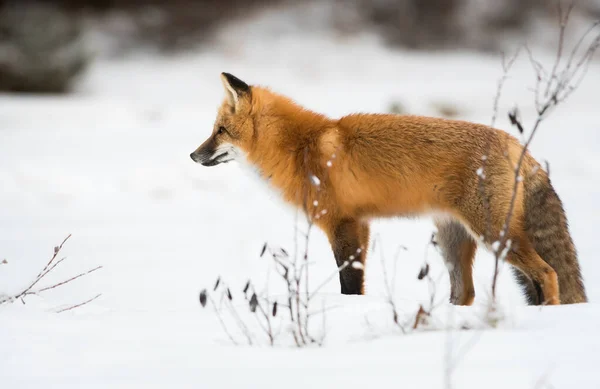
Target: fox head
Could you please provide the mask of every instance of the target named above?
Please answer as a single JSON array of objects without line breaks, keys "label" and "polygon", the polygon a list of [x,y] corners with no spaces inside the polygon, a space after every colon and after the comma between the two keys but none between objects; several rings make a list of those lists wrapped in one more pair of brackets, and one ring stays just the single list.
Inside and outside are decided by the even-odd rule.
[{"label": "fox head", "polygon": [[252,94],[251,87],[241,80],[228,73],[221,73],[221,78],[225,91],[226,96],[218,111],[211,135],[195,151],[190,154],[192,160],[205,166],[215,166],[219,164],[229,162],[239,157],[244,150],[244,145],[249,144],[254,131],[253,122],[250,115]]}]

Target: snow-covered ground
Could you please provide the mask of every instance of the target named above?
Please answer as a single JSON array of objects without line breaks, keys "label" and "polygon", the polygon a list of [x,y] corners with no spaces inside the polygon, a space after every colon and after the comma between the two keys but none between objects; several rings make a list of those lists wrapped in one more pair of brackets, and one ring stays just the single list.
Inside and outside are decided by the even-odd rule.
[{"label": "snow-covered ground", "polygon": [[[455,388],[531,388],[538,387],[599,388],[600,378],[597,374],[600,318],[600,266],[596,260],[600,247],[595,222],[600,219],[600,150],[598,100],[600,65],[594,63],[579,90],[544,123],[531,149],[536,157],[550,161],[552,180],[566,207],[591,303],[577,306],[527,307],[506,268],[502,270],[498,292],[505,319],[498,329],[401,333],[395,330],[385,300],[381,254],[386,255],[388,272],[397,246],[406,246],[397,263],[395,297],[405,320],[430,296],[426,284],[415,277],[426,259],[437,282],[437,300],[444,302],[435,313],[437,328],[464,323],[476,328],[484,315],[492,272],[492,256],[479,250],[475,267],[476,305],[451,309],[446,303],[449,284],[439,253],[427,245],[434,227],[429,219],[376,221],[372,233],[379,242],[367,261],[367,296],[340,296],[336,277],[319,294],[332,309],[326,313],[327,336],[323,347],[298,350],[284,337],[274,350],[266,346],[232,346],[212,311],[199,308],[198,293],[221,276],[237,291],[235,302],[244,310],[238,294],[248,278],[263,286],[270,263],[259,255],[264,242],[291,249],[294,241],[294,212],[234,163],[207,169],[192,162],[188,155],[210,134],[216,109],[223,96],[219,73],[226,70],[253,84],[265,84],[313,109],[335,117],[357,111],[385,112],[392,102],[399,102],[411,113],[438,115],[439,104],[455,106],[460,118],[489,124],[497,81],[501,74],[500,57],[468,53],[425,53],[390,51],[368,36],[345,38],[316,29],[301,34],[285,24],[252,23],[225,30],[215,45],[193,54],[161,59],[142,55],[120,60],[98,60],[73,95],[63,97],[0,95],[0,262],[0,293],[13,294],[28,283],[50,258],[54,246],[71,233],[63,253],[68,257],[44,285],[100,265],[104,269],[52,291],[0,307],[0,384],[4,388],[57,387],[140,388],[185,387],[372,387],[443,388],[447,360],[458,362],[451,379]],[[535,80],[526,57],[516,63],[503,95],[497,126],[513,133],[504,113],[517,103],[527,124],[533,120],[531,91]],[[315,229],[310,245],[311,285],[318,285],[335,270],[333,256],[324,235]],[[103,296],[84,307],[62,313],[55,312],[99,294]],[[535,52],[542,63],[550,65],[553,53]]]}]

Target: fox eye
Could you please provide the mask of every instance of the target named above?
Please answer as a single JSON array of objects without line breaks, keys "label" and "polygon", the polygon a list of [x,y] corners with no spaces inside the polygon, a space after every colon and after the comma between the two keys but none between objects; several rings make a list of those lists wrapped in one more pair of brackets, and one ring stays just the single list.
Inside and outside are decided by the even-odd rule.
[{"label": "fox eye", "polygon": [[226,127],[220,126],[217,132],[218,135],[220,135],[226,132],[227,130],[224,128]]}]

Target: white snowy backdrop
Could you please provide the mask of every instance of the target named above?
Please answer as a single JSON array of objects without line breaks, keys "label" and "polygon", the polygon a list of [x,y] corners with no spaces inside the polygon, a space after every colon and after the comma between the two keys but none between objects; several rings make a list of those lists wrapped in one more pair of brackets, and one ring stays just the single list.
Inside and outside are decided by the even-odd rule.
[{"label": "white snowy backdrop", "polygon": [[[0,384],[3,388],[64,387],[112,388],[369,387],[446,388],[447,361],[457,361],[450,381],[454,388],[599,388],[600,379],[597,373],[600,318],[600,266],[596,260],[600,247],[596,223],[600,218],[600,121],[599,108],[600,64],[596,59],[579,89],[544,122],[532,147],[533,155],[550,163],[552,180],[563,201],[580,258],[590,303],[576,306],[527,307],[506,266],[502,268],[498,293],[504,319],[499,329],[478,330],[488,303],[493,257],[480,249],[475,264],[476,301],[473,307],[451,308],[446,302],[450,287],[439,253],[427,244],[434,229],[430,219],[377,221],[372,234],[380,240],[367,261],[367,296],[340,296],[337,276],[320,292],[327,305],[325,346],[299,350],[283,338],[277,346],[232,346],[211,309],[201,309],[197,294],[221,275],[238,294],[249,278],[261,286],[265,284],[269,260],[258,256],[264,243],[290,248],[294,241],[294,212],[236,164],[207,168],[194,164],[188,156],[209,134],[223,94],[218,74],[226,70],[252,84],[267,85],[310,108],[334,117],[358,111],[385,112],[396,102],[408,113],[440,116],[440,106],[455,112],[458,118],[489,124],[493,113],[493,100],[502,71],[500,56],[464,51],[430,53],[387,48],[376,36],[365,33],[349,37],[330,32],[324,21],[298,25],[293,11],[271,12],[221,29],[214,43],[194,52],[165,57],[141,53],[117,60],[99,56],[71,94],[62,96],[0,94],[0,262],[0,294],[13,295],[30,282],[51,257],[53,248],[72,233],[62,252],[67,258],[45,283],[55,282],[102,264],[103,269],[55,290],[0,306]],[[397,263],[395,298],[407,319],[430,297],[426,284],[416,278],[426,259],[437,282],[436,330],[402,334],[393,325],[383,283],[381,254],[390,262],[399,245],[406,246]],[[526,56],[517,61],[505,85],[496,126],[514,134],[505,112],[518,104],[527,125],[534,119],[532,88],[536,80]],[[315,229],[310,242],[311,285],[318,285],[335,270],[333,256],[324,235]],[[546,66],[553,62],[552,46],[533,46],[534,55]],[[55,312],[102,293],[101,297],[82,307],[61,313]],[[447,324],[459,329],[462,323],[477,329],[443,332]],[[544,42],[556,30],[544,30]],[[233,299],[244,311],[245,302]],[[98,45],[107,44],[98,34]]]}]

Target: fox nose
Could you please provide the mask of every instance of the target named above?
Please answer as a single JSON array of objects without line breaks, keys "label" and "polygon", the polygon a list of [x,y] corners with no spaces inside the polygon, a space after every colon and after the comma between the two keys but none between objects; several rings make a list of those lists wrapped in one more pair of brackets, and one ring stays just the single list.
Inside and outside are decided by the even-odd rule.
[{"label": "fox nose", "polygon": [[192,152],[190,155],[190,157],[194,162],[198,162],[197,157],[195,153],[196,152]]}]

